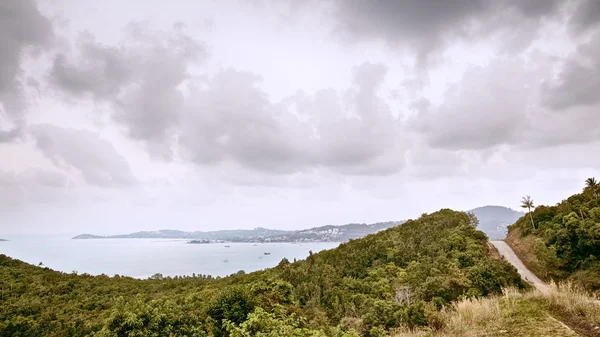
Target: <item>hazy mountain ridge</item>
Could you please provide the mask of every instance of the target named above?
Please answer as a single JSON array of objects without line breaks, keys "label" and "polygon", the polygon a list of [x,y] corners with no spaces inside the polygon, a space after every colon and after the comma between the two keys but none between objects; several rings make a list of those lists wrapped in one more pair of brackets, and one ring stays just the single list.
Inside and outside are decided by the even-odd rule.
[{"label": "hazy mountain ridge", "polygon": [[362,237],[403,223],[405,221],[391,221],[371,224],[361,224],[355,223],[337,226],[333,225],[329,225],[300,230],[293,231],[266,229],[261,227],[251,230],[225,230],[204,232],[200,231],[188,232],[176,230],[142,231],[129,234],[102,236],[87,234],[78,235],[72,239],[92,239],[115,238],[152,238],[175,239],[207,240],[218,241],[243,242],[343,242],[348,240]]},{"label": "hazy mountain ridge", "polygon": [[[204,240],[238,242],[342,242],[366,236],[404,223],[407,220],[397,221],[380,222],[371,224],[359,223],[353,223],[342,225],[328,225],[299,230],[287,230],[269,229],[260,227],[250,230],[240,229],[236,230],[198,231],[189,232],[176,230],[142,231],[128,234],[101,236],[89,234],[76,235],[73,239],[131,238],[176,239]],[[505,237],[507,227],[525,214],[502,206],[482,206],[469,211],[475,214],[479,220],[478,228],[484,232],[492,239],[501,239]]]},{"label": "hazy mountain ridge", "polygon": [[491,239],[505,239],[507,232],[507,227],[515,222],[525,214],[524,212],[517,211],[507,207],[501,206],[495,206],[490,205],[486,206],[480,207],[467,211],[475,214],[479,221],[477,228],[483,231]]},{"label": "hazy mountain ridge", "polygon": [[236,230],[200,231],[189,232],[177,230],[140,231],[134,233],[117,235],[101,236],[88,234],[84,234],[73,237],[73,239],[91,239],[114,238],[143,238],[166,239],[197,239],[218,240],[238,242],[248,242],[261,241],[271,236],[284,234],[291,232],[284,230],[276,230],[259,227],[251,230],[240,229]]},{"label": "hazy mountain ridge", "polygon": [[390,228],[401,224],[405,222],[405,221],[396,221],[382,222],[371,224],[365,224],[353,223],[340,226],[331,225],[316,227],[308,229],[295,231],[291,233],[270,237],[268,240],[278,242],[290,242],[313,241],[325,241],[340,242],[363,237],[367,235],[376,233],[382,230]]}]

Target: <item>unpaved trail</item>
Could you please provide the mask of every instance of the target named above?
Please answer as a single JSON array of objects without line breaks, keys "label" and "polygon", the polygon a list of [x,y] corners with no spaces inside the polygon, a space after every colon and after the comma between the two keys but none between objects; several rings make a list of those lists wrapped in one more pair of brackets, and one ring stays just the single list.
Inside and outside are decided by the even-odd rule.
[{"label": "unpaved trail", "polygon": [[530,283],[537,289],[541,292],[546,294],[549,292],[549,288],[547,284],[539,278],[527,268],[514,252],[510,246],[506,242],[502,241],[490,241],[497,249],[500,255],[502,256],[510,263],[515,267],[522,278]]},{"label": "unpaved trail", "polygon": [[[516,268],[522,279],[526,280],[542,293],[548,295],[550,292],[550,287],[527,268],[508,244],[503,241],[490,241],[496,248],[501,256],[502,256]],[[550,313],[549,312],[549,317],[559,323],[571,333],[577,336],[581,336],[582,333],[585,336],[598,336],[597,330],[579,329],[576,331],[566,324],[559,320]]]}]

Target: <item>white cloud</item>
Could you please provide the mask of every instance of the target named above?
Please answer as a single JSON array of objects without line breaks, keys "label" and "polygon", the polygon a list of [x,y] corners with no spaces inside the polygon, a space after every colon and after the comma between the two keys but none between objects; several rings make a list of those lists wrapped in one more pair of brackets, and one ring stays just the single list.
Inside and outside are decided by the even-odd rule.
[{"label": "white cloud", "polygon": [[[463,209],[494,203],[515,206],[522,193],[532,194],[542,202],[553,202],[578,189],[583,176],[597,174],[598,162],[589,154],[597,152],[600,127],[597,96],[598,24],[595,1],[448,1],[379,1],[368,6],[358,2],[331,0],[288,5],[266,1],[260,6],[235,1],[184,3],[161,7],[158,2],[106,0],[101,7],[92,1],[10,2],[0,4],[3,14],[9,6],[22,20],[0,20],[0,41],[12,47],[0,53],[0,177],[3,218],[0,224],[28,224],[27,231],[53,221],[65,231],[124,231],[170,227],[189,229],[224,227],[306,227],[320,224],[401,219],[444,207]],[[46,19],[58,15],[63,23]]]}]

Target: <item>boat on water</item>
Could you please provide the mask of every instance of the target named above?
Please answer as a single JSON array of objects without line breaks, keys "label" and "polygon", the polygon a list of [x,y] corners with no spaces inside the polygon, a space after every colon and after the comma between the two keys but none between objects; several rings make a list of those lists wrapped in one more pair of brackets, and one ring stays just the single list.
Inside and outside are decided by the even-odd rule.
[{"label": "boat on water", "polygon": [[226,245],[223,247],[229,248],[230,246],[231,245]]},{"label": "boat on water", "polygon": [[268,252],[264,252],[264,255],[269,255],[272,253]]},{"label": "boat on water", "polygon": [[226,259],[224,260],[222,261],[226,263],[229,261]]}]

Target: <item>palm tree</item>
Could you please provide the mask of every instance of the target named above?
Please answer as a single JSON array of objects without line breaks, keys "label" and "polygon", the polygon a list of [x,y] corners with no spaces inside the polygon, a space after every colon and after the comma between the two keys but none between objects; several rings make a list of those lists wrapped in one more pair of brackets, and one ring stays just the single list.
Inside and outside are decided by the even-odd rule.
[{"label": "palm tree", "polygon": [[591,190],[593,195],[596,197],[597,195],[597,189],[599,185],[597,180],[595,178],[591,177],[586,179],[586,183],[587,187]]},{"label": "palm tree", "polygon": [[533,219],[531,211],[531,208],[534,208],[533,198],[532,200],[531,197],[527,195],[527,196],[522,198],[521,203],[521,207],[524,208],[528,209],[528,213],[529,213],[532,225],[532,226],[535,230],[535,225]]}]

